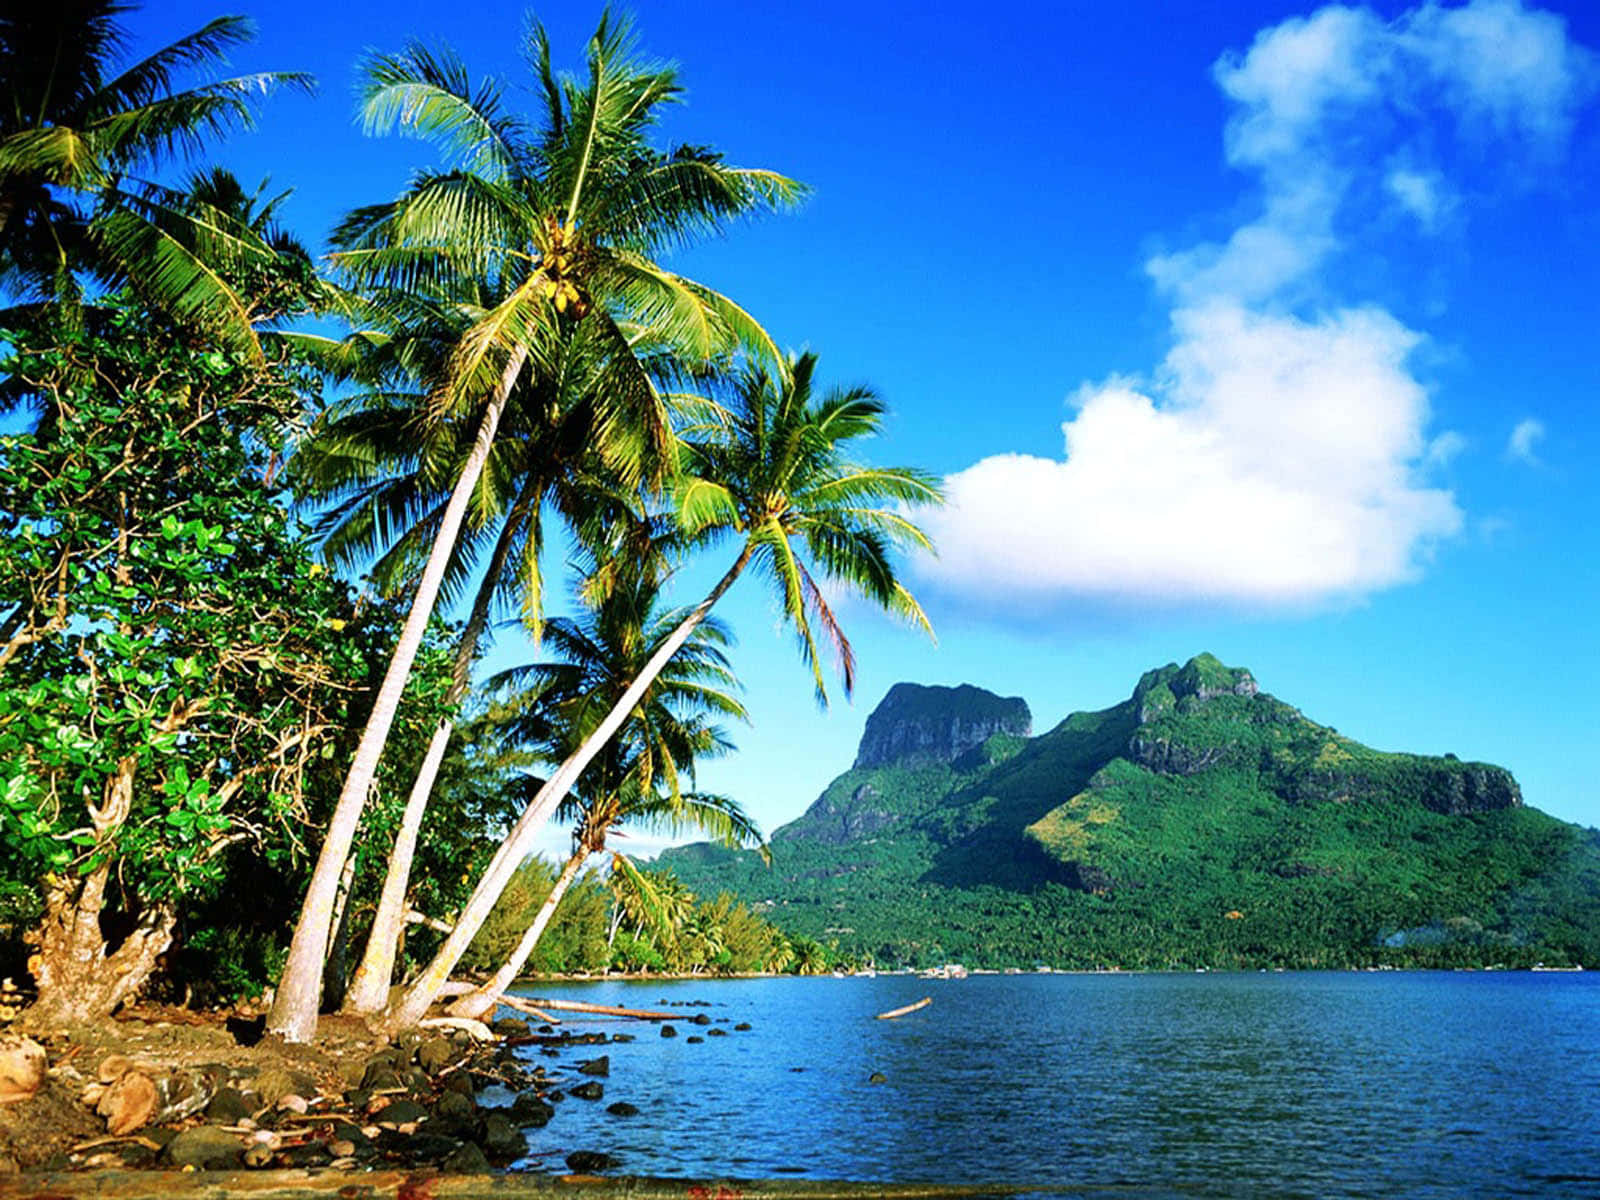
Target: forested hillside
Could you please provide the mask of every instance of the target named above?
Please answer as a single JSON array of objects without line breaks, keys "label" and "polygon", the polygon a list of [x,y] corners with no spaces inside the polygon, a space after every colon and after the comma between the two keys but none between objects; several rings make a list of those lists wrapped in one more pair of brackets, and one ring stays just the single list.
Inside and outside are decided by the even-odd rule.
[{"label": "forested hillside", "polygon": [[[971,965],[1093,967],[1600,964],[1600,832],[1566,824],[1524,804],[1512,774],[1493,765],[1370,749],[1260,690],[1251,674],[1204,655],[1145,673],[1127,700],[1105,710],[1073,714],[1038,738],[1002,731],[951,742],[938,762],[925,755],[850,769],[832,782],[802,818],[775,832],[770,869],[756,857],[699,845],[669,851],[661,857],[697,892],[729,887],[788,929],[888,965],[961,960]],[[995,708],[996,696],[965,689],[920,689],[911,722],[946,727]],[[874,743],[887,742],[880,711],[867,722]],[[891,692],[895,710],[908,707],[904,683]],[[900,740],[920,746],[928,740],[912,728]]]}]

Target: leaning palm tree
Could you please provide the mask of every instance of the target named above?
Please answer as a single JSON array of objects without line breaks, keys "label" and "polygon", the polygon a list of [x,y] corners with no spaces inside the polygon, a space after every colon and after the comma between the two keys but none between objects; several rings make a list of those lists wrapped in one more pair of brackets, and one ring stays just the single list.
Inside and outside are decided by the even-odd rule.
[{"label": "leaning palm tree", "polygon": [[[596,417],[609,366],[584,324],[564,330],[554,373],[525,371],[508,400],[500,435],[491,451],[440,589],[446,603],[454,603],[475,576],[478,580],[457,646],[446,710],[420,763],[386,865],[385,878],[362,960],[343,999],[346,1012],[375,1013],[387,1003],[413,857],[430,796],[454,730],[454,713],[467,694],[472,666],[492,636],[492,613],[516,611],[525,627],[537,632],[542,614],[541,552],[546,536],[546,507],[582,539],[604,528],[612,538],[632,525],[635,498],[617,490],[597,447]],[[315,523],[328,559],[342,565],[370,562],[370,574],[380,591],[393,595],[409,586],[418,564],[424,562],[472,439],[460,422],[421,422],[426,396],[416,385],[428,378],[471,305],[464,299],[449,306],[412,304],[401,315],[403,324],[375,343],[370,330],[338,349],[370,387],[320,421],[294,463],[303,491],[330,503]]]},{"label": "leaning palm tree", "polygon": [[444,509],[406,621],[352,762],[306,894],[267,1026],[291,1042],[314,1036],[324,947],[339,878],[408,675],[502,417],[525,366],[548,372],[556,359],[563,329],[586,322],[609,350],[597,449],[626,483],[660,483],[673,466],[674,442],[662,399],[631,351],[630,328],[644,327],[692,361],[704,362],[742,344],[769,355],[774,349],[761,328],[732,301],[655,263],[662,251],[722,229],[739,216],[783,207],[799,199],[799,185],[770,171],[731,168],[703,147],[659,152],[647,138],[663,107],[681,94],[673,69],[636,60],[630,27],[605,15],[589,43],[587,79],[562,79],[551,69],[549,39],[537,25],[530,36],[531,59],[543,102],[539,123],[531,127],[509,111],[493,83],[474,88],[457,58],[413,44],[397,55],[375,56],[366,65],[364,112],[369,131],[404,128],[439,143],[455,159],[449,170],[421,173],[397,200],[354,212],[341,229],[338,261],[352,284],[401,294],[452,294],[463,279],[482,281],[490,305],[461,336],[430,396],[433,414],[466,420],[473,430],[470,450]]},{"label": "leaning palm tree", "polygon": [[794,627],[819,700],[827,698],[818,636],[831,645],[846,693],[854,686],[854,653],[817,578],[839,584],[931,633],[921,608],[899,579],[892,556],[898,548],[931,549],[928,539],[903,510],[905,506],[937,503],[942,493],[934,478],[913,469],[872,467],[846,458],[849,443],[877,432],[884,409],[873,393],[860,387],[813,396],[815,356],[807,353],[774,369],[753,361],[737,376],[729,405],[707,403],[685,434],[685,474],[675,493],[680,531],[702,545],[737,539],[740,548],[725,574],[657,647],[639,673],[580,747],[558,767],[514,824],[434,958],[383,1020],[384,1028],[397,1031],[421,1019],[549,816],[623,724],[655,679],[746,569],[753,566],[774,585],[787,621]]},{"label": "leaning palm tree", "polygon": [[256,337],[241,297],[197,244],[224,245],[234,254],[261,253],[259,248],[179,204],[140,173],[200,149],[209,138],[251,124],[254,98],[280,84],[309,89],[310,77],[294,73],[254,73],[178,89],[181,71],[223,65],[228,50],[251,39],[253,27],[242,17],[220,17],[137,62],[114,66],[130,39],[117,19],[135,6],[123,0],[62,0],[56,3],[11,2],[0,14],[0,290],[19,302],[60,301],[75,309],[80,299],[80,272],[91,272],[113,285],[129,281],[158,308],[172,316],[208,325],[214,333],[253,350]]},{"label": "leaning palm tree", "polygon": [[[489,981],[450,1006],[453,1016],[483,1017],[524,967],[563,895],[591,855],[605,852],[612,832],[628,824],[676,834],[695,829],[732,848],[761,844],[760,832],[733,800],[684,789],[682,779],[692,777],[696,761],[724,753],[730,748],[707,713],[744,719],[746,713],[733,691],[738,687],[725,654],[728,632],[715,620],[703,623],[647,689],[619,735],[611,741],[561,807],[557,818],[574,821],[573,848],[551,891],[515,949]],[[577,749],[684,615],[659,608],[660,582],[647,563],[644,571],[624,567],[622,578],[613,578],[599,602],[576,620],[551,621],[544,636],[559,658],[531,669],[501,673],[494,685],[530,681],[529,700],[505,726],[504,736],[514,745],[537,746],[539,758],[557,765]],[[623,856],[614,853],[614,870],[627,870]]]}]

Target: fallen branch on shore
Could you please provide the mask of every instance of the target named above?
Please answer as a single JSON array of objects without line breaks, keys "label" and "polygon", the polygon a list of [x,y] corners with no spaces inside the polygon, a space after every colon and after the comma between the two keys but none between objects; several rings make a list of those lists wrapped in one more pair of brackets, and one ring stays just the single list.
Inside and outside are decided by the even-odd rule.
[{"label": "fallen branch on shore", "polygon": [[876,1019],[882,1020],[896,1018],[921,1009],[931,1004],[933,998],[929,996],[909,1005],[882,1013],[878,1014]]},{"label": "fallen branch on shore", "polygon": [[483,1022],[468,1018],[450,1017],[435,1017],[424,1019],[418,1022],[420,1028],[440,1028],[464,1031],[475,1041],[482,1042],[495,1041],[495,1035]]},{"label": "fallen branch on shore", "polygon": [[570,1001],[542,999],[539,1006],[552,1010],[625,1017],[648,1020],[667,1020],[676,1019],[681,1015],[671,1013],[647,1010],[640,1010]]},{"label": "fallen branch on shore", "polygon": [[497,998],[497,1003],[534,1017],[550,1025],[561,1025],[561,1020],[543,1009],[522,998],[502,993]]}]

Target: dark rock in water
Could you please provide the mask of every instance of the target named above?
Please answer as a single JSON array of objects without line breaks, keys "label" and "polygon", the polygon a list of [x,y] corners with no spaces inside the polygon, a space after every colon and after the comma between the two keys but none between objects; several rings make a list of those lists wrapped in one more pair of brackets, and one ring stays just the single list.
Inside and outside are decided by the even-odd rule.
[{"label": "dark rock in water", "polygon": [[301,1145],[290,1147],[281,1152],[280,1159],[285,1167],[300,1168],[324,1166],[331,1162],[333,1157],[327,1146],[319,1142],[309,1142]]},{"label": "dark rock in water", "polygon": [[507,1117],[499,1113],[490,1113],[483,1120],[477,1132],[477,1141],[492,1161],[503,1164],[521,1157],[526,1153],[526,1140],[521,1130]]},{"label": "dark rock in water", "polygon": [[577,1150],[567,1155],[565,1160],[568,1167],[573,1173],[584,1174],[611,1169],[619,1164],[616,1158],[606,1153],[588,1150]]},{"label": "dark rock in water", "polygon": [[166,1147],[165,1157],[173,1166],[213,1170],[234,1168],[239,1165],[242,1145],[239,1135],[216,1126],[200,1126],[179,1132]]},{"label": "dark rock in water", "polygon": [[483,1149],[469,1141],[462,1143],[442,1160],[440,1166],[446,1172],[465,1174],[474,1174],[485,1173],[491,1170],[491,1164]]},{"label": "dark rock in water", "polygon": [[547,1024],[543,1024],[538,1027],[538,1033],[546,1035],[550,1035],[554,1033],[554,1028]]},{"label": "dark rock in water", "polygon": [[456,1059],[462,1053],[455,1043],[445,1037],[436,1037],[425,1042],[418,1048],[416,1056],[417,1064],[431,1075],[436,1074]]},{"label": "dark rock in water", "polygon": [[561,1103],[566,1097],[560,1090],[553,1090],[546,1093],[544,1098],[551,1103]]},{"label": "dark rock in water", "polygon": [[529,1126],[541,1127],[549,1122],[555,1111],[554,1107],[532,1092],[525,1092],[518,1095],[508,1111],[509,1121],[515,1125],[524,1127]]},{"label": "dark rock in water", "polygon": [[708,1031],[707,1036],[714,1037],[725,1037],[729,1036],[726,1030],[719,1028],[713,1028]]},{"label": "dark rock in water", "polygon": [[887,1076],[880,1072],[873,1072],[869,1077],[867,1082],[870,1084],[882,1084],[887,1083]]},{"label": "dark rock in water", "polygon": [[578,1068],[578,1073],[589,1076],[609,1077],[609,1056],[602,1056],[595,1059],[582,1062]]},{"label": "dark rock in water", "polygon": [[569,1094],[575,1097],[587,1100],[598,1100],[603,1096],[604,1088],[599,1082],[590,1081],[576,1085],[568,1090]]},{"label": "dark rock in water", "polygon": [[218,1090],[204,1111],[207,1120],[219,1125],[227,1125],[236,1124],[240,1119],[250,1116],[256,1109],[240,1090],[230,1087],[225,1087]]},{"label": "dark rock in water", "polygon": [[741,1022],[733,1026],[735,1031],[743,1032],[752,1030],[752,1025],[748,1022]]},{"label": "dark rock in water", "polygon": [[676,1028],[669,1024],[662,1024],[660,1031],[660,1036],[664,1038],[673,1038],[679,1036]]},{"label": "dark rock in water", "polygon": [[637,1107],[625,1101],[617,1101],[608,1106],[606,1111],[612,1115],[626,1117],[637,1115],[639,1111]]},{"label": "dark rock in water", "polygon": [[374,1122],[380,1126],[396,1126],[427,1119],[429,1115],[428,1110],[415,1101],[405,1098],[400,1098],[393,1101],[374,1115]]},{"label": "dark rock in water", "polygon": [[618,1033],[612,1035],[610,1039],[612,1043],[627,1043],[635,1041],[634,1035]]},{"label": "dark rock in water", "polygon": [[693,1035],[685,1039],[687,1044],[703,1044],[705,1039],[701,1036]]},{"label": "dark rock in water", "polygon": [[691,1023],[700,1026],[704,1026],[712,1024],[711,1019],[708,1014],[702,1013],[698,1013],[690,1019]]},{"label": "dark rock in water", "polygon": [[521,1018],[498,1018],[490,1023],[491,1031],[502,1036],[528,1036],[531,1031],[530,1023],[526,1020]]}]

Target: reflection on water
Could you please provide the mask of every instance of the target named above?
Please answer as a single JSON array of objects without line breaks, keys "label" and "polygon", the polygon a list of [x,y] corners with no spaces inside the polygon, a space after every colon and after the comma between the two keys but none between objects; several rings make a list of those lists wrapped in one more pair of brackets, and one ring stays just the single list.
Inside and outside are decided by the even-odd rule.
[{"label": "reflection on water", "polygon": [[[612,1073],[601,1103],[567,1099],[548,1128],[529,1132],[530,1166],[554,1168],[575,1147],[618,1155],[626,1173],[698,1177],[799,1175],[812,1178],[1130,1187],[1138,1195],[1393,1196],[1600,1196],[1600,974],[1311,974],[986,976],[935,983],[907,977],[540,985],[532,993],[639,1007],[699,1000],[711,1007],[684,1009],[675,1040],[634,1022],[583,1023],[582,1028],[634,1033],[638,1040],[609,1047]],[[690,1044],[697,1011],[726,1031],[746,1020],[755,1028]],[[931,993],[933,1006],[892,1022],[872,1017]],[[585,1047],[540,1063],[569,1068],[598,1051]],[[638,1105],[638,1116],[614,1117],[603,1110],[615,1099]]]}]

